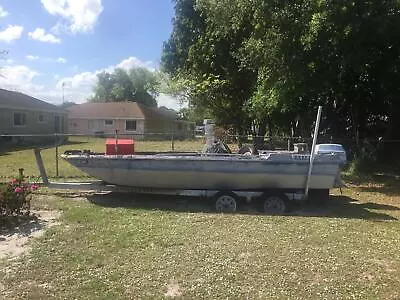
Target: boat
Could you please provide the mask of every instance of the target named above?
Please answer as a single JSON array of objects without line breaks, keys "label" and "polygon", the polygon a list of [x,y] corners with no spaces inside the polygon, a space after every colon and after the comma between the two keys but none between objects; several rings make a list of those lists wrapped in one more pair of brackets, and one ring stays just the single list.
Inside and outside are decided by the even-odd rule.
[{"label": "boat", "polygon": [[[258,155],[217,153],[164,153],[121,155],[110,155],[87,152],[68,151],[61,156],[72,165],[89,175],[110,184],[146,188],[173,189],[240,191],[257,191],[269,189],[296,190],[304,189],[306,184],[310,162],[310,154],[274,151],[264,152]],[[330,155],[315,155],[313,167],[309,181],[309,189],[332,189],[340,173],[340,157],[334,154]]]},{"label": "boat", "polygon": [[[343,148],[335,144],[334,147],[317,147],[316,142],[322,110],[319,106],[311,152],[308,153],[306,144],[299,144],[294,147],[294,151],[254,151],[249,147],[240,150],[236,153],[231,153],[225,144],[215,139],[213,133],[213,123],[209,120],[205,120],[205,129],[206,145],[202,152],[190,153],[122,153],[118,149],[118,137],[114,138],[115,144],[109,147],[112,151],[104,153],[93,153],[89,151],[67,151],[61,156],[71,164],[89,175],[101,180],[107,185],[113,185],[117,187],[129,187],[152,193],[163,193],[168,194],[172,191],[182,191],[176,194],[185,195],[200,195],[199,190],[215,200],[215,207],[217,212],[232,212],[236,211],[238,199],[244,196],[248,202],[254,202],[261,204],[263,212],[275,214],[287,211],[289,201],[299,201],[310,199],[308,194],[312,194],[321,200],[329,195],[329,190],[341,182],[340,177],[341,166],[345,165],[343,152]],[[38,165],[43,167],[43,163],[38,161]],[[44,170],[42,177],[46,177]]]}]

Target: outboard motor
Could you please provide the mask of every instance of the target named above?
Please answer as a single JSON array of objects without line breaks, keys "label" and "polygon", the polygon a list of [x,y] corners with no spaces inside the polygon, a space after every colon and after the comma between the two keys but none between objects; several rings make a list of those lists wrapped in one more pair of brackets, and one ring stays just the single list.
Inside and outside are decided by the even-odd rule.
[{"label": "outboard motor", "polygon": [[213,145],[215,141],[214,132],[214,124],[213,120],[209,119],[205,119],[203,125],[204,123],[204,127],[206,142],[205,149],[210,149]]},{"label": "outboard motor", "polygon": [[205,119],[204,122],[205,128],[204,126],[206,142],[205,146],[203,150],[204,153],[231,153],[230,149],[221,141],[215,138],[214,133],[214,124],[213,120],[209,119]]}]

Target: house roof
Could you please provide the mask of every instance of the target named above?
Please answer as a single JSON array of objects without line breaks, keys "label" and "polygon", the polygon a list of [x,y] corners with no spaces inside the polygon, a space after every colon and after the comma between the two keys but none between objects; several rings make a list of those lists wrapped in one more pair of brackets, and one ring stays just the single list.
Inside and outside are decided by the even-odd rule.
[{"label": "house roof", "polygon": [[65,110],[54,105],[38,99],[19,92],[11,91],[3,89],[0,89],[0,107],[4,107],[12,109],[17,109],[47,111],[65,113],[67,112]]},{"label": "house roof", "polygon": [[177,114],[173,111],[157,108],[149,107],[133,102],[118,102],[96,103],[89,103],[91,102],[73,106],[68,108],[70,119],[126,119],[132,118],[133,119],[157,118],[168,119],[177,119]]}]

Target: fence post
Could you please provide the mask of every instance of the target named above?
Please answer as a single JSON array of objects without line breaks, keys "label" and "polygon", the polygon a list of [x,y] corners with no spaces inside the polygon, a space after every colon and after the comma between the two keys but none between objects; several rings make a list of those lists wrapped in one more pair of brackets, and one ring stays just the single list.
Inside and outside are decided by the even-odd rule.
[{"label": "fence post", "polygon": [[56,178],[60,177],[59,176],[59,163],[58,152],[59,152],[58,145],[59,147],[58,139],[58,135],[56,135],[56,146],[55,151],[56,167]]},{"label": "fence post", "polygon": [[43,183],[47,186],[49,183],[48,179],[44,165],[41,155],[40,150],[39,148],[35,148],[34,151],[35,156],[37,164]]}]

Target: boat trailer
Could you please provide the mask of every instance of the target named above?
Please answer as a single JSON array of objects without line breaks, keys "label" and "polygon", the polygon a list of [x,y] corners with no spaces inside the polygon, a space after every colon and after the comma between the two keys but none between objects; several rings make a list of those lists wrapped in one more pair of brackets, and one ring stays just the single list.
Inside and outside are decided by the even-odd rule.
[{"label": "boat trailer", "polygon": [[255,203],[259,209],[268,214],[282,214],[288,211],[290,204],[295,201],[300,202],[306,199],[304,192],[300,191],[269,190],[261,191],[236,191],[214,190],[191,190],[150,188],[123,186],[108,184],[102,181],[98,180],[83,182],[50,182],[42,158],[40,149],[34,149],[34,153],[38,169],[44,186],[51,189],[60,190],[75,190],[84,192],[99,193],[107,193],[112,192],[125,193],[146,194],[178,196],[201,197],[215,201],[215,208],[216,212],[225,213],[232,213],[237,211],[239,203]]},{"label": "boat trailer", "polygon": [[[225,213],[231,213],[236,211],[239,203],[244,201],[248,203],[250,202],[254,203],[264,212],[268,214],[280,214],[284,213],[288,210],[291,203],[305,201],[310,197],[309,193],[312,192],[321,199],[329,196],[329,190],[327,189],[310,191],[309,186],[315,153],[314,153],[322,111],[321,105],[318,111],[312,146],[308,171],[304,190],[294,190],[272,189],[257,191],[197,190],[166,189],[154,188],[130,187],[125,186],[111,185],[99,180],[87,182],[49,182],[41,155],[40,149],[35,149],[34,152],[37,164],[44,186],[52,189],[63,190],[76,190],[88,192],[124,192],[142,194],[152,194],[178,196],[189,196],[209,198],[215,200],[215,211]],[[208,126],[207,142],[209,145],[213,141],[212,126]]]}]

